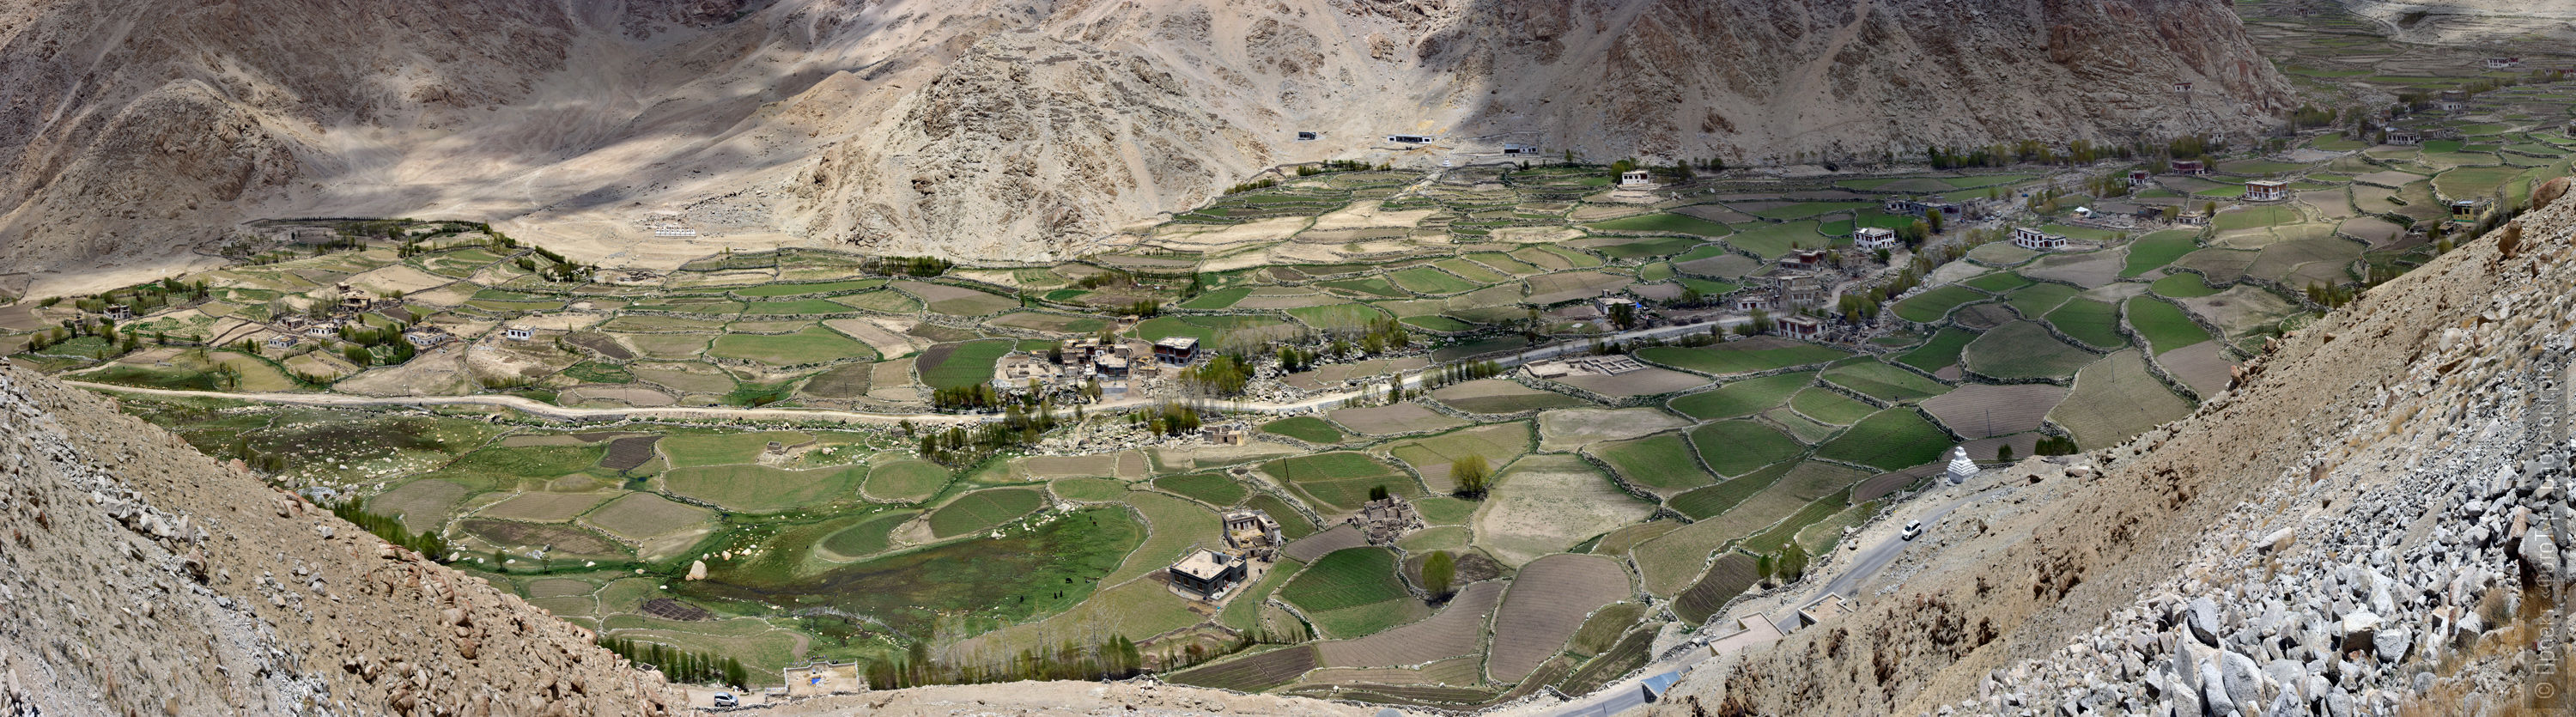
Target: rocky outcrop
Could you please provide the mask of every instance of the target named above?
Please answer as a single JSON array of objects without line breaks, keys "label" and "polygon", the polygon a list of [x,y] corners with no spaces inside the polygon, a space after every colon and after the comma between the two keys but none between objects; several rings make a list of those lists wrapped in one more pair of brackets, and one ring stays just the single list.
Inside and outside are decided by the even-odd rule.
[{"label": "rocky outcrop", "polygon": [[[874,3],[851,0],[679,0],[561,4],[482,1],[380,7],[292,0],[51,0],[0,7],[0,274],[50,270],[39,283],[128,277],[65,269],[180,264],[247,218],[286,216],[444,216],[487,220],[588,261],[648,266],[711,252],[723,241],[810,243],[981,260],[1041,260],[1094,251],[1123,226],[1201,204],[1231,185],[1279,163],[1353,157],[1421,168],[1521,141],[1604,160],[1725,157],[1735,164],[1920,157],[1924,148],[2032,140],[2117,142],[2260,127],[2287,101],[2286,85],[2252,53],[2225,4],[2204,0],[2097,3],[2067,0],[1535,1],[1363,0]],[[678,217],[710,238],[693,250],[651,240],[648,221]],[[1439,135],[1433,148],[1383,146],[1391,132]]]},{"label": "rocky outcrop", "polygon": [[588,633],[483,582],[388,544],[293,495],[272,490],[236,464],[219,464],[170,434],[118,412],[105,400],[14,368],[0,369],[0,574],[0,600],[11,612],[0,624],[0,714],[90,715],[135,714],[656,715],[676,712],[681,696],[660,678],[594,645]]},{"label": "rocky outcrop", "polygon": [[2576,510],[2571,454],[2576,454],[2576,298],[2564,289],[2576,280],[2576,203],[2560,198],[2284,338],[2191,416],[2077,460],[2107,469],[2093,473],[2034,459],[2003,472],[1997,497],[1956,512],[1891,570],[1912,580],[1862,595],[1849,618],[1796,634],[1769,652],[1697,674],[1676,692],[1689,700],[1759,713],[1920,714],[2392,714],[2414,705],[2442,714],[2509,714],[2534,694],[2544,661],[2531,637],[2576,629],[2564,611],[2545,611],[2571,590],[2566,517]]}]

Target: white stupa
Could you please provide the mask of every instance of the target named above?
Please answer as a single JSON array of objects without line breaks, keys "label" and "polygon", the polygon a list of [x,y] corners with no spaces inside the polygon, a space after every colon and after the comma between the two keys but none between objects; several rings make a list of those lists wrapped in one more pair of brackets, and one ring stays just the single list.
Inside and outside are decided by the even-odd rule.
[{"label": "white stupa", "polygon": [[1965,453],[1964,446],[1954,447],[1951,461],[1948,466],[1946,474],[1949,483],[1955,485],[1963,483],[1968,479],[1978,474],[1979,470],[1974,461]]}]

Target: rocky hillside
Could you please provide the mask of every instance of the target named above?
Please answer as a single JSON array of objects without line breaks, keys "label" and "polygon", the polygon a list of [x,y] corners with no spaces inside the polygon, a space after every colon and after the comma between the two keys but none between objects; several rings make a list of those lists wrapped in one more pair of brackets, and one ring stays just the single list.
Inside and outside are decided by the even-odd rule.
[{"label": "rocky hillside", "polygon": [[[1918,155],[1924,147],[2022,140],[2117,140],[2256,128],[2288,100],[2284,84],[2252,53],[2225,3],[2203,0],[2101,3],[2055,0],[1535,1],[1377,0],[979,0],[952,2],[670,0],[561,4],[476,1],[383,7],[297,0],[39,0],[0,8],[0,270],[69,283],[62,270],[113,266],[149,271],[205,262],[171,247],[206,247],[241,219],[280,216],[445,216],[489,219],[584,258],[647,266],[713,250],[651,241],[647,223],[678,217],[711,236],[738,243],[814,242],[992,260],[1044,259],[1084,251],[1125,224],[1198,204],[1230,184],[1282,162],[1361,157],[1415,166],[1493,155],[1508,140],[1600,158],[1726,158],[1737,164]],[[1381,144],[1386,133],[1439,134],[1439,146],[1404,151]]]},{"label": "rocky hillside", "polygon": [[[1695,708],[1722,714],[2392,714],[2407,706],[2432,714],[2514,714],[2551,679],[2562,698],[2573,685],[2566,636],[2576,629],[2563,608],[2570,589],[2571,436],[2576,338],[2575,200],[2562,199],[2447,255],[2281,341],[2191,417],[2065,463],[2033,460],[1986,477],[2002,493],[1950,516],[1909,551],[1903,585],[1863,593],[1854,613],[1726,666],[1694,672],[1672,714]],[[2532,645],[2554,633],[2555,673]],[[2565,702],[2530,714],[2564,714]],[[2562,178],[2540,196],[2566,191]]]},{"label": "rocky hillside", "polygon": [[2410,2],[2383,0],[2335,0],[2355,14],[2378,21],[2398,39],[2412,42],[2469,47],[2494,47],[2502,54],[2545,53],[2556,58],[2529,57],[2533,61],[2566,60],[2570,41],[2576,41],[2576,0],[2445,0],[2437,2]]},{"label": "rocky hillside", "polygon": [[396,548],[295,497],[269,488],[242,468],[216,463],[165,432],[115,410],[107,400],[14,368],[0,370],[0,603],[10,604],[10,619],[0,622],[0,714],[485,714],[652,715],[673,713],[680,696],[655,672],[641,671],[591,642],[590,634],[483,583]]}]

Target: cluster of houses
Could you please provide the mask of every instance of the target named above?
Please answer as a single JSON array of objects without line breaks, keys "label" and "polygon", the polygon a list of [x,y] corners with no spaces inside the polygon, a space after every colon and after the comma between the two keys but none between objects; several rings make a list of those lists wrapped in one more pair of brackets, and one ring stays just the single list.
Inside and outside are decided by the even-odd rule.
[{"label": "cluster of houses", "polygon": [[1151,373],[1158,366],[1187,366],[1202,357],[1199,342],[1195,337],[1175,336],[1152,342],[1148,354],[1138,351],[1127,342],[1086,337],[1065,342],[1052,358],[1032,353],[1015,352],[998,359],[992,384],[996,389],[1007,390],[1029,386],[1033,383],[1041,387],[1084,384],[1093,380],[1124,381],[1140,370]]},{"label": "cluster of houses", "polygon": [[[361,314],[402,307],[402,301],[380,297],[344,282],[335,286],[335,299],[319,317],[302,314],[282,314],[269,321],[269,327],[277,332],[266,340],[265,345],[271,349],[291,349],[307,339],[326,341],[338,336],[343,326],[362,325]],[[439,326],[413,326],[404,332],[403,339],[419,350],[441,345],[453,339],[453,335]]]}]

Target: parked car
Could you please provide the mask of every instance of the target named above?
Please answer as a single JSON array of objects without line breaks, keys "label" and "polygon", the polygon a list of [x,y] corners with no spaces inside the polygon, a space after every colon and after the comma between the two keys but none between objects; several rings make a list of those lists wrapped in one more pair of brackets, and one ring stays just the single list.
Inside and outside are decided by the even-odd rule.
[{"label": "parked car", "polygon": [[1923,524],[1919,521],[1909,521],[1905,526],[1901,535],[1902,539],[1908,541],[1916,539],[1923,532]]},{"label": "parked car", "polygon": [[731,708],[739,706],[739,701],[736,696],[730,693],[718,693],[712,697],[712,706],[719,708]]}]

